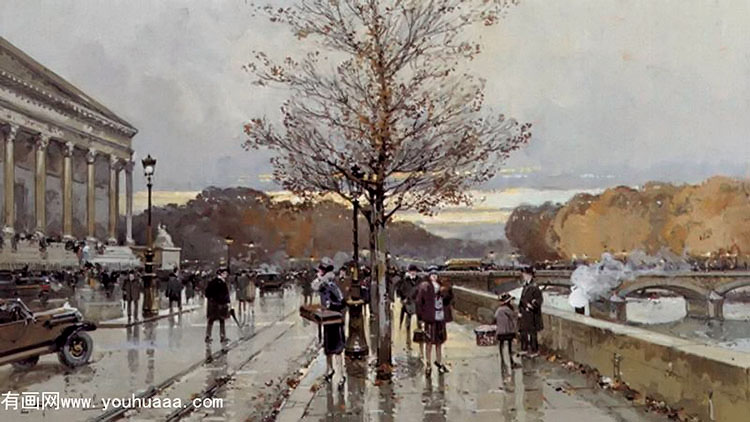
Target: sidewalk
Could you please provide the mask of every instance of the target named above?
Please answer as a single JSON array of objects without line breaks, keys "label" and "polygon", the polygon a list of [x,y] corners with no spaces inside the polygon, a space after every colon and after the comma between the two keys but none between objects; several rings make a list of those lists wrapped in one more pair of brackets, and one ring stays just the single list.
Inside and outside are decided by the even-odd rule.
[{"label": "sidewalk", "polygon": [[338,391],[337,385],[340,375],[336,374],[332,384],[325,383],[322,378],[325,371],[325,359],[322,354],[315,360],[280,412],[277,421],[284,422],[333,420],[338,421],[504,421],[666,421],[663,416],[647,413],[644,405],[629,401],[621,394],[603,390],[593,380],[580,373],[569,370],[559,363],[549,362],[543,358],[522,360],[523,368],[516,369],[508,386],[502,383],[498,350],[494,347],[479,347],[475,345],[473,330],[477,323],[462,320],[448,325],[448,340],[444,349],[444,359],[452,369],[450,373],[440,376],[434,367],[431,378],[426,378],[417,347],[406,347],[405,329],[394,331],[394,356],[395,370],[393,382],[379,384],[375,382],[373,352],[369,363],[347,361],[347,381],[343,391]]}]

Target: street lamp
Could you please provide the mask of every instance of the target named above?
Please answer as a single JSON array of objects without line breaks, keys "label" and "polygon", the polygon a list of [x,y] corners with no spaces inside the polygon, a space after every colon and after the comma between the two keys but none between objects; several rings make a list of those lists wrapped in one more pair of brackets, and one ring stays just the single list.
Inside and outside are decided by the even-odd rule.
[{"label": "street lamp", "polygon": [[152,229],[152,197],[153,179],[155,171],[156,160],[149,154],[142,162],[145,178],[147,183],[148,193],[147,222],[147,248],[145,254],[145,271],[143,275],[144,293],[144,299],[142,313],[144,318],[151,317],[157,315],[159,311],[159,304],[158,306],[159,297],[155,280],[153,261],[154,257]]},{"label": "street lamp", "polygon": [[353,265],[352,278],[350,292],[350,297],[347,302],[349,314],[349,334],[345,348],[345,354],[351,358],[358,359],[364,358],[369,351],[365,335],[362,311],[364,302],[361,298],[361,293],[359,279],[359,255],[358,232],[359,199],[362,194],[362,182],[364,174],[358,165],[354,165],[351,169],[351,173],[355,180],[347,179],[352,198],[353,210]]},{"label": "street lamp", "polygon": [[227,258],[226,263],[227,261],[227,269],[228,273],[231,273],[231,256],[230,252],[231,250],[231,246],[234,242],[234,239],[230,236],[226,236],[224,240],[226,245],[227,245]]}]

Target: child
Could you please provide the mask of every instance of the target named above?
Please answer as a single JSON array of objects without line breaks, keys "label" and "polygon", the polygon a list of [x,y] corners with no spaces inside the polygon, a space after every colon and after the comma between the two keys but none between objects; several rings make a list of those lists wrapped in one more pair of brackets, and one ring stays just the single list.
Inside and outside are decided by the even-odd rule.
[{"label": "child", "polygon": [[[496,332],[499,347],[501,362],[501,373],[504,368],[506,371],[506,377],[509,379],[512,372],[513,363],[512,358],[512,343],[516,335],[517,329],[517,313],[512,304],[512,297],[507,293],[500,296],[500,305],[495,312]],[[507,360],[504,354],[507,353]]]}]

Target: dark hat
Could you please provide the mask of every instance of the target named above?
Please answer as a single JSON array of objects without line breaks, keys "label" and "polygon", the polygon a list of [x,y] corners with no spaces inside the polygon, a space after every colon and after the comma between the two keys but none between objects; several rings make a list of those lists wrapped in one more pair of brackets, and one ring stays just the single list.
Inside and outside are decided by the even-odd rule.
[{"label": "dark hat", "polygon": [[503,293],[499,298],[500,304],[503,305],[504,305],[510,302],[513,298],[510,294],[506,293]]},{"label": "dark hat", "polygon": [[418,267],[414,264],[410,264],[408,267],[408,271],[418,271]]},{"label": "dark hat", "polygon": [[330,258],[326,257],[322,258],[317,268],[327,272],[332,271],[333,271],[335,267],[333,262]]},{"label": "dark hat", "polygon": [[229,272],[228,268],[226,267],[219,267],[216,272],[217,275],[222,273],[225,272]]},{"label": "dark hat", "polygon": [[522,267],[521,271],[522,275],[523,273],[533,275],[531,276],[535,275],[535,271],[533,267],[531,266],[525,266],[523,267]]}]

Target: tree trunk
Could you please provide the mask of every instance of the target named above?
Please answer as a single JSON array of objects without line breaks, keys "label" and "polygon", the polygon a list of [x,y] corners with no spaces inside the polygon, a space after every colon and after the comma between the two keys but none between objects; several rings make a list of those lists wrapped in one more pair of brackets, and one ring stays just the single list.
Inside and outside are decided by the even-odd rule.
[{"label": "tree trunk", "polygon": [[[376,266],[376,237],[377,235],[376,226],[374,222],[374,217],[372,216],[368,222],[369,232],[369,248],[370,252],[369,256],[370,260],[370,311],[372,316],[372,320],[379,321],[379,309],[378,290]],[[378,323],[371,326],[372,336],[376,339],[374,346],[378,349],[380,344],[378,328]]]},{"label": "tree trunk", "polygon": [[377,376],[380,379],[390,379],[392,372],[392,315],[387,285],[387,265],[386,261],[387,251],[385,239],[385,214],[383,198],[381,194],[376,200],[374,209],[375,213],[374,217],[375,227],[375,266],[377,278],[378,294],[378,337],[379,341],[378,345]]}]

